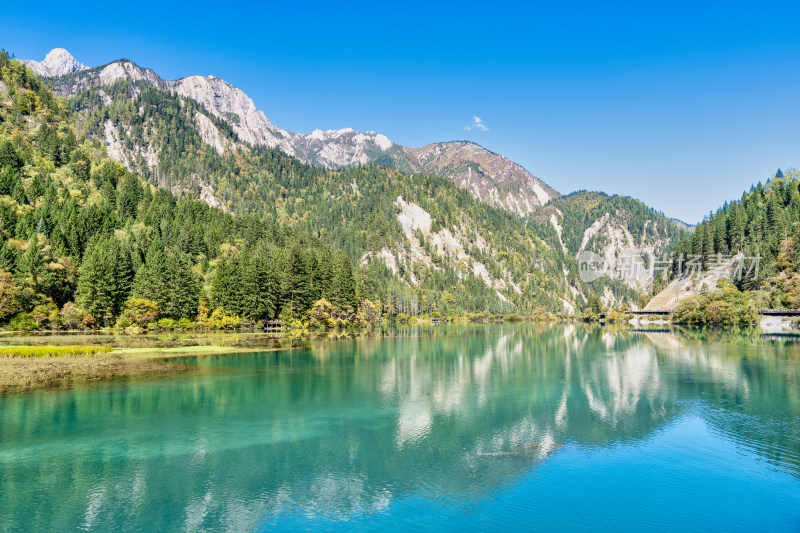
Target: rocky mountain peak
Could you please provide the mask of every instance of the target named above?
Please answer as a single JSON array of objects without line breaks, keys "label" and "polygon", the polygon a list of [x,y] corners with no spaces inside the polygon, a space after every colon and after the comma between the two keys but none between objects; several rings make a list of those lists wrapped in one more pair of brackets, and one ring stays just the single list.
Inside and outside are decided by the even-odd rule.
[{"label": "rocky mountain peak", "polygon": [[109,86],[120,79],[127,79],[133,82],[142,81],[147,81],[155,86],[163,89],[165,85],[162,79],[151,70],[140,67],[131,61],[123,60],[119,60],[102,67],[98,75],[100,83],[104,85]]},{"label": "rocky mountain peak", "polygon": [[[166,82],[151,70],[142,68],[127,60],[118,60],[107,65],[91,69],[81,75],[54,80],[54,91],[61,96],[72,96],[85,87],[97,87],[104,103],[109,98],[101,89],[120,79],[149,82],[157,88],[200,103],[212,114],[229,125],[241,141],[252,146],[265,146],[276,148],[307,163],[318,164],[330,170],[373,163],[394,167],[403,172],[432,174],[448,178],[460,187],[468,190],[480,200],[523,216],[529,215],[560,195],[521,166],[472,142],[462,141],[431,144],[420,148],[412,148],[396,144],[384,135],[373,131],[359,132],[351,128],[324,130],[319,129],[307,134],[301,134],[282,129],[272,123],[244,91],[215,76],[193,75]],[[219,139],[208,122],[200,118],[197,126],[204,140],[222,154],[228,145]],[[44,75],[58,78],[57,70],[46,70]],[[147,152],[146,147],[140,147],[140,151]],[[81,71],[85,66],[78,64]]]},{"label": "rocky mountain peak", "polygon": [[49,77],[65,75],[80,71],[86,70],[89,68],[76,60],[66,49],[60,48],[55,48],[49,52],[43,61],[25,60],[26,64],[40,75]]},{"label": "rocky mountain peak", "polygon": [[278,147],[291,155],[297,155],[289,140],[294,135],[273,125],[263,112],[257,108],[251,98],[240,89],[217,77],[209,76],[193,75],[168,82],[170,89],[182,97],[192,99],[204,105],[211,113],[230,124],[241,140],[253,145],[264,145],[272,147]]}]

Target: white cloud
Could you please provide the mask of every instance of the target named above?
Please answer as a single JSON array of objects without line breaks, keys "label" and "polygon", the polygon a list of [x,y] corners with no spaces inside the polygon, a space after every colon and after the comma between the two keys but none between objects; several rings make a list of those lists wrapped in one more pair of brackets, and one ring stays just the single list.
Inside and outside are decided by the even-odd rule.
[{"label": "white cloud", "polygon": [[472,121],[468,125],[464,127],[465,130],[470,131],[474,129],[485,132],[490,130],[483,122],[481,118],[477,116],[473,116]]}]

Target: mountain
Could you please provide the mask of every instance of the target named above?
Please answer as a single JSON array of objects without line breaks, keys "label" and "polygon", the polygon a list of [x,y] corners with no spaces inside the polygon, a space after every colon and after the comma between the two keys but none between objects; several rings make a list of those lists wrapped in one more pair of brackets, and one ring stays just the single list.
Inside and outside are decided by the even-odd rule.
[{"label": "mountain", "polygon": [[46,80],[57,94],[66,97],[79,135],[105,144],[109,155],[153,184],[238,215],[256,214],[311,234],[344,253],[360,268],[364,294],[407,312],[524,311],[571,312],[585,308],[592,298],[608,306],[635,305],[652,283],[652,268],[633,280],[599,279],[588,282],[581,279],[579,257],[585,249],[599,252],[616,266],[617,251],[644,254],[643,266],[653,265],[652,258],[670,247],[678,229],[666,219],[637,201],[594,193],[577,193],[563,198],[523,168],[470,142],[437,143],[418,149],[403,148],[376,132],[360,133],[347,129],[298,135],[274,126],[243,92],[217,78],[193,76],[169,82],[125,59],[99,67]]},{"label": "mountain", "polygon": [[[644,310],[673,310],[672,320],[678,323],[703,324],[747,325],[759,322],[758,309],[795,309],[800,307],[800,172],[791,169],[785,174],[779,169],[765,184],[759,183],[743,194],[739,200],[728,202],[697,225],[690,236],[682,235],[675,243],[666,278],[655,286],[668,285],[650,299]],[[778,319],[767,327],[791,328],[789,322]]]},{"label": "mountain", "polygon": [[410,173],[423,173],[443,176],[453,181],[456,185],[469,191],[478,199],[521,215],[529,215],[553,199],[558,198],[559,194],[522,167],[504,157],[468,141],[451,142],[430,144],[419,149],[403,148],[402,156],[395,156],[393,163],[397,168]]},{"label": "mountain", "polygon": [[50,51],[42,62],[30,60],[24,61],[27,65],[40,75],[46,77],[51,77],[60,76],[86,70],[89,68],[79,62],[66,50],[62,48],[57,48]]},{"label": "mountain", "polygon": [[608,307],[618,307],[626,302],[638,302],[638,295],[650,291],[657,273],[656,268],[681,236],[686,237],[689,233],[673,224],[671,220],[634,198],[589,191],[579,191],[555,199],[533,215],[534,229],[551,247],[560,249],[571,272],[580,271],[585,254],[590,253],[606,267],[609,275],[582,284],[564,274],[572,292],[587,297],[590,293],[583,291],[582,286],[590,285],[599,296],[602,304]]},{"label": "mountain", "polygon": [[352,262],[340,251],[330,248],[309,234],[262,217],[236,216],[193,199],[179,198],[164,189],[158,189],[106,156],[102,146],[80,137],[71,112],[29,68],[0,51],[0,320],[13,330],[76,328],[91,326],[148,327],[157,320],[160,327],[235,327],[243,321],[253,323],[281,316],[290,320],[305,316],[317,300],[324,299],[346,326],[360,320],[355,310],[375,307],[357,299],[357,281]]},{"label": "mountain", "polygon": [[[243,91],[217,77],[193,75],[175,80],[163,80],[150,70],[142,68],[128,60],[121,60],[92,69],[81,68],[60,72],[41,72],[45,76],[56,77],[52,82],[56,95],[69,97],[90,86],[103,94],[104,89],[123,79],[133,82],[147,81],[159,90],[169,91],[202,104],[208,112],[228,125],[242,142],[255,146],[276,147],[304,162],[318,164],[332,171],[349,166],[376,163],[396,168],[408,173],[423,173],[444,176],[482,200],[525,216],[557,196],[557,192],[519,165],[474,143],[465,141],[453,143],[434,143],[421,148],[410,148],[395,144],[384,135],[372,131],[363,133],[348,128],[328,131],[316,130],[307,134],[294,133],[275,126]],[[212,133],[206,139],[219,150],[225,147],[216,143]]]},{"label": "mountain", "polygon": [[694,224],[690,224],[679,219],[675,218],[670,218],[670,219],[678,228],[687,230],[688,231],[693,232],[696,227],[696,225]]}]

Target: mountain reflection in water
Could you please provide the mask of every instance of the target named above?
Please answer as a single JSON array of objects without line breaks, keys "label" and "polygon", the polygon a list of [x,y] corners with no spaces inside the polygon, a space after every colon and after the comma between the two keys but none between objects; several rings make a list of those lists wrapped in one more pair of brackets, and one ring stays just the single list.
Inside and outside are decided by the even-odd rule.
[{"label": "mountain reflection in water", "polygon": [[800,343],[759,338],[758,334],[687,330],[671,333],[631,333],[581,325],[522,325],[405,330],[395,337],[315,342],[303,351],[227,355],[186,360],[197,369],[159,381],[146,380],[12,396],[0,399],[0,529],[249,530],[324,519],[329,524],[391,514],[405,502],[424,501],[437,509],[479,513],[482,505],[514,492],[550,461],[569,461],[568,451],[582,454],[624,446],[642,447],[685,418],[698,419],[711,434],[757,458],[769,475],[788,476],[795,485],[800,477]]}]

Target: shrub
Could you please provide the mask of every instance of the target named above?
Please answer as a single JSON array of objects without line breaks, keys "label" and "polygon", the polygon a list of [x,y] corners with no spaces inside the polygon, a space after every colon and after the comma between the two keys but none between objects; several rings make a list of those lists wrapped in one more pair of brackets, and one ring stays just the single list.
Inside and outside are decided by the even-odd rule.
[{"label": "shrub", "polygon": [[705,318],[703,312],[700,300],[698,296],[689,296],[679,302],[674,311],[672,318],[673,322],[681,324],[698,324],[703,322]]},{"label": "shrub", "polygon": [[358,314],[358,321],[364,326],[374,326],[380,324],[381,320],[381,313],[378,305],[367,299],[364,299],[361,303]]},{"label": "shrub", "polygon": [[713,325],[728,324],[734,323],[734,311],[732,305],[725,301],[718,300],[710,302],[706,307],[703,314],[705,323]]},{"label": "shrub", "polygon": [[131,298],[126,301],[125,307],[119,318],[117,323],[119,327],[125,328],[131,325],[135,325],[141,327],[146,327],[150,322],[154,322],[157,318],[159,313],[158,303],[154,301],[135,298]]},{"label": "shrub", "polygon": [[60,323],[57,306],[51,301],[45,304],[35,306],[30,314],[31,319],[37,323],[37,329],[42,329],[48,327],[58,328]]},{"label": "shrub", "polygon": [[314,329],[326,329],[334,326],[334,318],[336,314],[336,309],[334,305],[327,300],[323,298],[314,303],[308,314],[309,326]]},{"label": "shrub", "polygon": [[32,319],[30,314],[22,312],[18,314],[12,318],[9,324],[9,328],[13,331],[32,331],[38,329],[38,323]]},{"label": "shrub", "polygon": [[5,318],[14,314],[20,310],[20,289],[16,283],[11,273],[0,270],[0,318]]},{"label": "shrub", "polygon": [[157,321],[158,328],[165,330],[170,330],[175,329],[176,323],[173,319],[169,318],[162,318]]},{"label": "shrub", "polygon": [[77,329],[83,326],[83,318],[85,313],[72,302],[68,302],[61,308],[60,317],[63,327],[70,329]]},{"label": "shrub", "polygon": [[683,324],[738,325],[756,324],[759,319],[757,308],[757,302],[763,298],[763,294],[756,292],[750,292],[742,293],[733,285],[723,278],[716,290],[706,292],[696,296],[690,296],[680,301],[671,317],[673,322]]},{"label": "shrub", "polygon": [[241,326],[241,320],[239,316],[226,314],[221,308],[217,308],[210,316],[207,323],[211,329],[235,329]]}]

